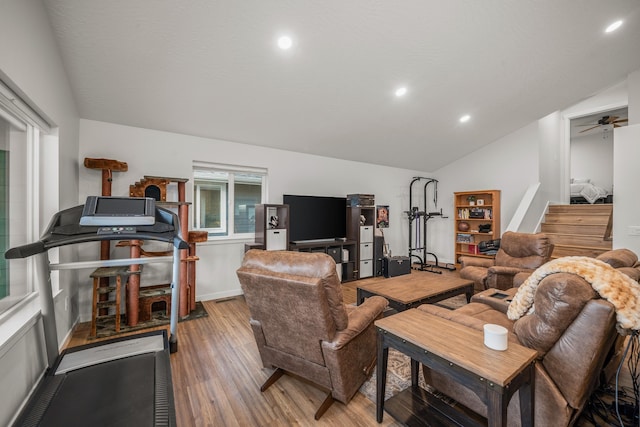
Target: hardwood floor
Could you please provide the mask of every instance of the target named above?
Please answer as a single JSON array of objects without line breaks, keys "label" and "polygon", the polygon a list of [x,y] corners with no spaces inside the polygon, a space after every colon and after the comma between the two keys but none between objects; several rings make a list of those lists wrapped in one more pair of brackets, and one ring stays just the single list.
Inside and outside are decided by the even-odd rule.
[{"label": "hardwood floor", "polygon": [[[375,404],[358,392],[348,406],[336,401],[318,422],[314,420],[314,414],[324,399],[324,393],[308,383],[285,375],[263,393],[258,390],[273,370],[263,368],[249,323],[249,312],[242,296],[223,300],[202,302],[209,315],[203,318],[178,323],[178,352],[171,355],[171,364],[177,420],[180,427],[200,426],[280,426],[287,425],[308,426],[370,426],[377,425],[375,418]],[[88,342],[89,325],[84,323],[77,327],[68,345],[75,346]],[[355,302],[355,283],[344,287],[345,303]],[[389,415],[385,414],[382,426],[400,426]]]},{"label": "hardwood floor", "polygon": [[[375,426],[375,404],[358,392],[348,405],[335,402],[318,422],[314,420],[314,413],[324,399],[324,393],[313,386],[302,381],[285,375],[263,393],[258,390],[273,370],[263,368],[248,320],[250,314],[242,296],[222,300],[202,302],[210,316],[178,323],[178,352],[171,355],[171,364],[177,420],[179,427],[205,426]],[[71,347],[88,342],[89,324],[84,322],[76,328],[68,344]],[[356,285],[381,279],[375,278],[343,284],[343,297],[346,304],[356,301]],[[400,426],[386,412],[381,426]],[[587,426],[593,425],[581,419],[576,425]],[[442,274],[458,274],[444,270]]]}]

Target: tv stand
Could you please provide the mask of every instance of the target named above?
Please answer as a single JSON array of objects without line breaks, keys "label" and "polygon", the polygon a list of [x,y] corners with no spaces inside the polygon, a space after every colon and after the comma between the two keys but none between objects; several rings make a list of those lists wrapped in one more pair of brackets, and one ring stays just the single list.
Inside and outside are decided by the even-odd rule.
[{"label": "tv stand", "polygon": [[343,240],[337,238],[333,239],[318,239],[300,240],[292,242],[292,244],[300,245],[313,244],[318,244],[339,242]]},{"label": "tv stand", "polygon": [[[343,240],[339,238],[327,239],[310,240],[289,242],[289,251],[312,252],[325,253],[330,255],[334,259],[336,263],[338,275],[342,282],[346,282],[357,279],[356,259],[357,257],[357,245],[355,240]],[[348,252],[343,253],[343,249]]]}]

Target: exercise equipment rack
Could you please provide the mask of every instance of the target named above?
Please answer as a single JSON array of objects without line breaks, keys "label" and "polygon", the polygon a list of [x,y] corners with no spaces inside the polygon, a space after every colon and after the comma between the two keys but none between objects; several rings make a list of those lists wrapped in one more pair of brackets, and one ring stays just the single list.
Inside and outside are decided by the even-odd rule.
[{"label": "exercise equipment rack", "polygon": [[[443,272],[435,269],[443,269],[451,271],[455,271],[455,265],[448,263],[444,264],[440,264],[438,258],[433,252],[429,252],[427,248],[427,227],[428,221],[432,218],[449,218],[443,215],[442,209],[437,210],[437,186],[438,182],[436,179],[423,177],[414,177],[410,183],[409,194],[409,211],[406,211],[409,227],[409,255],[410,259],[417,258],[418,262],[411,265],[417,264],[419,267],[412,267],[417,270],[426,271],[437,274],[441,274]],[[413,185],[422,180],[426,180],[423,187],[423,194],[424,206],[421,212],[417,206],[413,206]],[[428,206],[427,191],[430,184],[433,184],[433,200],[436,211],[428,211]],[[434,262],[427,262],[428,255],[434,258]],[[415,223],[415,247],[412,238],[414,234],[414,221]]]}]

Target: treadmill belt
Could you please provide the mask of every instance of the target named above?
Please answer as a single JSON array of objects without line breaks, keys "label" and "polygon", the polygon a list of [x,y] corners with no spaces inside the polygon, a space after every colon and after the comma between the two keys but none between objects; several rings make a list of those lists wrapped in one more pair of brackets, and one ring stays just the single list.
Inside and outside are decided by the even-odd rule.
[{"label": "treadmill belt", "polygon": [[83,427],[114,426],[152,426],[154,422],[155,368],[155,354],[148,353],[87,367],[66,373],[65,378],[50,404],[40,424],[44,427],[73,426]]}]

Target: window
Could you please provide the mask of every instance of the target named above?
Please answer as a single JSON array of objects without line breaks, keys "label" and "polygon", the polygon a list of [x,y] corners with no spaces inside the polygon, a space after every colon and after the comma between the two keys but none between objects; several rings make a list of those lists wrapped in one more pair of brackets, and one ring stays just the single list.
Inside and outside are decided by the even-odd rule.
[{"label": "window", "polygon": [[193,225],[195,229],[209,231],[209,236],[244,237],[254,236],[255,228],[255,205],[264,203],[266,191],[266,170],[254,168],[199,163],[194,165],[194,194]]},{"label": "window", "polygon": [[32,242],[37,238],[37,202],[34,196],[38,178],[38,170],[37,166],[39,133],[38,129],[15,118],[0,103],[0,314],[33,291],[32,261],[28,259],[6,260],[3,255],[7,249]]}]

